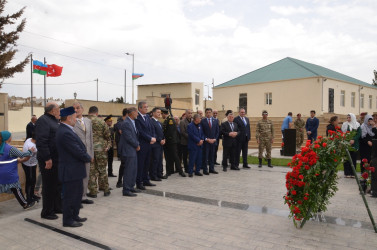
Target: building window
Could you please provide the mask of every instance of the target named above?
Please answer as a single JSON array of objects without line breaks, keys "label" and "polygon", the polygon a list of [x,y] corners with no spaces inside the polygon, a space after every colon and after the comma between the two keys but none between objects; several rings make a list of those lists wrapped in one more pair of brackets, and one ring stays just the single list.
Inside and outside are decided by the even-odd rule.
[{"label": "building window", "polygon": [[340,106],[344,107],[345,105],[345,91],[343,90],[341,90],[340,99]]},{"label": "building window", "polygon": [[372,95],[369,95],[369,109],[372,109]]},{"label": "building window", "polygon": [[355,92],[352,92],[351,95],[351,107],[355,107]]},{"label": "building window", "polygon": [[364,108],[364,94],[361,94],[360,97],[360,107],[363,108]]},{"label": "building window", "polygon": [[240,94],[239,95],[239,109],[244,108],[246,113],[247,113],[247,93],[242,93]]},{"label": "building window", "polygon": [[272,93],[265,93],[265,104],[268,105],[272,105]]},{"label": "building window", "polygon": [[200,90],[199,89],[195,89],[195,105],[199,105],[200,95]]}]

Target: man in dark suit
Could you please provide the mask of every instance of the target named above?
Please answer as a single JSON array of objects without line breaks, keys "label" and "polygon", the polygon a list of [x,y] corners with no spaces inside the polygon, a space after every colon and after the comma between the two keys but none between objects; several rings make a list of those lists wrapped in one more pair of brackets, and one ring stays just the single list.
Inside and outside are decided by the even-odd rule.
[{"label": "man in dark suit", "polygon": [[[117,123],[114,126],[115,135],[119,134],[118,135],[117,148],[117,152],[118,158],[121,162],[119,169],[118,180],[116,186],[118,188],[122,187],[123,185],[123,181],[122,180],[124,172],[124,163],[121,158],[120,156],[121,154],[121,148],[122,146],[120,141],[121,133],[122,133],[121,128],[123,123],[127,117],[128,116],[128,112],[127,108],[124,108],[122,112],[122,118],[119,118]],[[114,137],[117,138],[117,136]]]},{"label": "man in dark suit", "polygon": [[152,110],[152,116],[151,121],[155,131],[156,137],[156,143],[152,144],[151,150],[151,154],[150,175],[151,180],[156,181],[160,181],[163,176],[163,146],[165,143],[165,139],[163,131],[162,125],[158,119],[161,118],[161,109],[156,107]]},{"label": "man in dark suit", "polygon": [[233,123],[234,119],[233,113],[229,113],[227,117],[227,121],[222,123],[221,128],[221,133],[223,136],[223,162],[222,160],[223,171],[226,172],[227,170],[227,159],[229,156],[229,161],[231,165],[231,170],[241,170],[237,167],[236,156],[236,150],[237,144],[236,137],[240,134],[237,123]]},{"label": "man in dark suit", "polygon": [[188,140],[189,160],[189,164],[188,169],[189,177],[193,177],[193,171],[194,165],[196,165],[195,174],[195,175],[200,176],[204,176],[200,172],[201,167],[202,163],[202,146],[204,141],[204,137],[201,126],[200,127],[201,118],[199,114],[195,114],[193,117],[193,121],[187,126]]},{"label": "man in dark suit", "polygon": [[76,123],[76,114],[75,109],[71,106],[60,111],[61,123],[56,132],[56,145],[59,156],[59,178],[62,183],[62,193],[63,227],[79,227],[83,225],[81,222],[88,220],[85,218],[80,218],[79,215],[83,191],[83,180],[86,176],[86,168],[85,164],[92,161],[93,158],[88,154],[85,145],[74,131],[73,127]]},{"label": "man in dark suit", "polygon": [[30,122],[27,124],[26,129],[26,139],[31,138],[33,133],[34,133],[35,129],[35,125],[37,120],[37,116],[35,115],[33,115]]},{"label": "man in dark suit", "polygon": [[[215,156],[215,152],[217,141],[217,140],[219,133],[219,128],[218,121],[212,118],[212,109],[210,108],[206,108],[205,113],[206,117],[201,120],[201,125],[203,132],[205,139],[204,137],[203,153],[202,158],[203,156],[202,164],[203,174],[208,175],[210,174],[208,173],[218,174],[218,173],[214,168]],[[207,165],[209,165],[209,172],[207,166]]]},{"label": "man in dark suit", "polygon": [[136,127],[135,123],[138,113],[135,107],[130,107],[132,108],[128,108],[128,115],[125,119],[121,125],[121,135],[120,140],[121,148],[119,152],[121,158],[124,163],[123,189],[123,196],[127,196],[131,197],[136,196],[137,191],[134,188],[136,181],[137,174],[138,168],[138,159],[137,152],[140,151],[140,146],[138,138],[138,134],[139,132]]},{"label": "man in dark suit", "polygon": [[145,186],[156,186],[150,182],[148,173],[150,160],[151,148],[152,144],[156,143],[155,133],[154,128],[151,123],[150,117],[148,115],[148,106],[146,102],[143,101],[138,103],[138,116],[135,121],[136,127],[138,131],[138,138],[140,145],[140,149],[137,153],[137,159],[138,167],[136,183],[138,189],[145,190]]},{"label": "man in dark suit", "polygon": [[42,193],[43,207],[41,213],[41,218],[52,220],[59,218],[55,213],[61,213],[61,185],[58,179],[58,153],[56,147],[56,131],[59,126],[60,108],[55,102],[49,102],[45,108],[45,113],[37,120],[35,129],[36,141],[36,145],[38,152],[37,157],[39,166],[41,170],[43,191]]},{"label": "man in dark suit", "polygon": [[217,121],[219,128],[219,132],[216,142],[215,151],[214,164],[216,165],[220,165],[217,161],[217,154],[219,145],[219,141],[221,136],[220,131],[221,127],[221,123],[219,119],[218,118],[218,112],[217,110],[213,110],[213,119]]},{"label": "man in dark suit", "polygon": [[238,124],[239,132],[240,132],[238,137],[237,135],[237,144],[236,159],[236,163],[237,167],[238,167],[240,160],[240,155],[242,151],[243,164],[243,168],[247,169],[251,168],[248,165],[247,159],[248,151],[248,143],[250,139],[250,124],[249,120],[246,116],[246,112],[244,108],[239,109],[239,114],[240,115],[235,118],[234,119],[234,123]]}]

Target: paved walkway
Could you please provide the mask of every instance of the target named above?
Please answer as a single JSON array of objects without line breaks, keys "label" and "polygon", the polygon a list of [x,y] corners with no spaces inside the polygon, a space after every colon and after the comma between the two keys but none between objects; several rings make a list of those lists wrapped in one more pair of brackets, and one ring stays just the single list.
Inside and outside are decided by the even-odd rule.
[{"label": "paved walkway", "polygon": [[[326,222],[309,221],[303,229],[296,229],[287,217],[288,209],[283,203],[283,196],[285,192],[284,178],[288,168],[279,167],[258,169],[254,164],[250,170],[229,171],[225,173],[218,167],[219,174],[200,177],[182,178],[176,174],[161,182],[154,182],[158,185],[133,198],[123,197],[121,189],[115,188],[116,178],[110,178],[110,186],[114,189],[110,197],[104,197],[101,192],[93,205],[84,205],[80,215],[89,218],[82,228],[64,228],[60,219],[53,221],[42,220],[40,217],[41,203],[28,211],[23,211],[15,199],[0,203],[0,235],[1,249],[98,249],[98,247],[116,249],[377,249],[377,235],[372,229],[367,213],[357,189],[355,180],[342,178],[342,173],[339,174],[339,191],[332,199],[325,216]],[[367,197],[372,212],[377,219],[377,200]],[[25,217],[35,222],[44,224],[41,226],[25,221]],[[119,162],[115,160],[115,169],[119,168]],[[41,227],[46,224],[50,229]]]}]

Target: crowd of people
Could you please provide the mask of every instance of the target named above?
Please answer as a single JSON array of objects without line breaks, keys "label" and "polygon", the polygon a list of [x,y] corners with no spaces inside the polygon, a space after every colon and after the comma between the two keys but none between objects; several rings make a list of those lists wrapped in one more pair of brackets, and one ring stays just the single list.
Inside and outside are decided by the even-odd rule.
[{"label": "crowd of people", "polygon": [[[122,115],[113,126],[112,115],[100,119],[98,107],[93,106],[88,109],[88,115],[84,117],[84,106],[76,101],[71,107],[60,109],[56,103],[51,102],[46,105],[44,115],[38,118],[34,115],[26,128],[27,136],[22,152],[9,145],[12,135],[7,131],[1,131],[0,160],[0,193],[13,193],[23,208],[28,209],[40,200],[36,186],[41,177],[43,189],[42,196],[43,206],[40,217],[50,220],[57,220],[59,212],[63,214],[63,226],[72,227],[80,227],[87,219],[78,216],[83,204],[92,204],[101,191],[105,198],[111,194],[108,178],[118,177],[116,188],[122,188],[123,196],[134,197],[142,190],[150,187],[176,173],[183,177],[190,177],[217,174],[216,165],[222,165],[222,171],[235,170],[249,169],[248,158],[248,147],[251,136],[250,121],[244,108],[240,109],[236,118],[231,110],[226,111],[226,116],[221,122],[218,118],[218,111],[206,108],[204,114],[199,110],[194,114],[189,108],[180,117],[172,115],[171,106],[172,101],[169,97],[164,107],[156,107],[149,111],[147,102],[139,102],[137,106],[123,109]],[[342,131],[357,131],[351,143],[355,150],[351,152],[352,160],[355,167],[358,151],[362,158],[371,159],[372,139],[377,138],[377,116],[364,115],[361,126],[354,114],[348,114],[347,119],[341,127]],[[302,146],[306,132],[308,140],[316,141],[319,122],[313,109],[305,122],[298,113],[294,122],[290,111],[284,119],[281,128],[283,140],[286,129],[295,128],[297,151]],[[258,167],[262,167],[263,158],[267,158],[267,166],[271,168],[271,150],[275,134],[273,122],[268,117],[268,111],[262,111],[262,118],[257,122],[255,134],[259,152],[258,157],[259,162]],[[18,178],[17,165],[20,161],[25,172],[26,181],[24,198]],[[113,171],[114,147],[121,162],[117,177]],[[350,162],[344,162],[344,176],[350,178],[354,177]],[[339,125],[339,118],[334,116],[327,127],[327,131],[336,129]],[[221,164],[217,162],[217,153],[221,138],[223,149],[223,155]],[[36,178],[37,164],[41,174]],[[166,162],[165,172],[163,166],[163,157]]]}]

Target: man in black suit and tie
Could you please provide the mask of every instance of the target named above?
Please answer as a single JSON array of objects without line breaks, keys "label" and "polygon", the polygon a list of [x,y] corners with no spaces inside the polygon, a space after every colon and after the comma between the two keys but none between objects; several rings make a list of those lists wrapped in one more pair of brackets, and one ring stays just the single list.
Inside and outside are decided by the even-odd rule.
[{"label": "man in black suit and tie", "polygon": [[[215,156],[215,152],[217,141],[217,140],[219,133],[219,128],[218,121],[212,118],[212,109],[210,108],[206,108],[205,113],[206,117],[201,120],[201,125],[205,139],[204,140],[204,145],[203,149],[202,162],[203,174],[207,175],[210,173],[217,174],[219,173],[214,169]],[[207,165],[209,165],[209,173],[208,171]]]},{"label": "man in black suit and tie", "polygon": [[240,133],[237,139],[236,164],[238,168],[238,166],[240,161],[240,154],[242,150],[243,165],[243,168],[247,169],[251,168],[248,165],[247,159],[248,151],[248,143],[250,139],[250,124],[249,120],[246,116],[246,112],[244,108],[239,109],[239,116],[238,116],[234,119],[234,123],[237,123]]},{"label": "man in black suit and tie", "polygon": [[163,176],[163,146],[165,143],[165,139],[163,131],[162,125],[158,119],[161,118],[161,109],[157,107],[155,107],[152,111],[152,116],[151,121],[155,131],[156,137],[156,143],[152,144],[151,150],[151,154],[150,175],[151,180],[156,181],[160,181]]},{"label": "man in black suit and tie", "polygon": [[136,181],[138,169],[138,159],[137,152],[140,151],[140,146],[139,142],[138,137],[139,132],[136,127],[135,121],[138,115],[137,109],[134,107],[130,107],[132,108],[128,108],[128,115],[121,124],[121,131],[120,144],[122,145],[120,151],[120,156],[124,164],[123,189],[123,196],[127,196],[132,197],[136,196],[137,191],[134,188]]},{"label": "man in black suit and tie", "polygon": [[136,120],[135,119],[136,128],[138,131],[138,138],[140,146],[140,150],[137,153],[137,159],[138,167],[136,183],[138,189],[145,190],[145,186],[156,186],[150,182],[149,174],[148,173],[150,160],[151,150],[151,145],[156,143],[155,132],[148,114],[148,106],[146,102],[142,101],[138,103],[138,116]]},{"label": "man in black suit and tie", "polygon": [[59,170],[58,172],[60,181],[62,182],[62,201],[63,223],[63,227],[79,227],[83,225],[81,222],[88,220],[85,218],[80,218],[79,215],[83,191],[83,180],[86,176],[86,168],[85,163],[93,161],[93,158],[88,153],[85,145],[74,131],[73,127],[76,123],[76,113],[74,107],[68,107],[60,111],[61,123],[56,132],[56,146],[58,153]]},{"label": "man in black suit and tie", "polygon": [[33,133],[34,133],[35,129],[35,125],[37,120],[37,116],[36,115],[32,115],[31,121],[27,124],[26,129],[26,139],[31,138]]},{"label": "man in black suit and tie", "polygon": [[226,172],[227,170],[227,159],[229,156],[229,161],[231,165],[231,170],[240,170],[237,166],[236,157],[236,153],[237,141],[236,137],[240,134],[237,123],[233,123],[234,119],[233,113],[229,113],[227,117],[227,121],[222,123],[221,128],[221,132],[223,136],[223,159],[222,163],[223,167],[223,171]]}]

